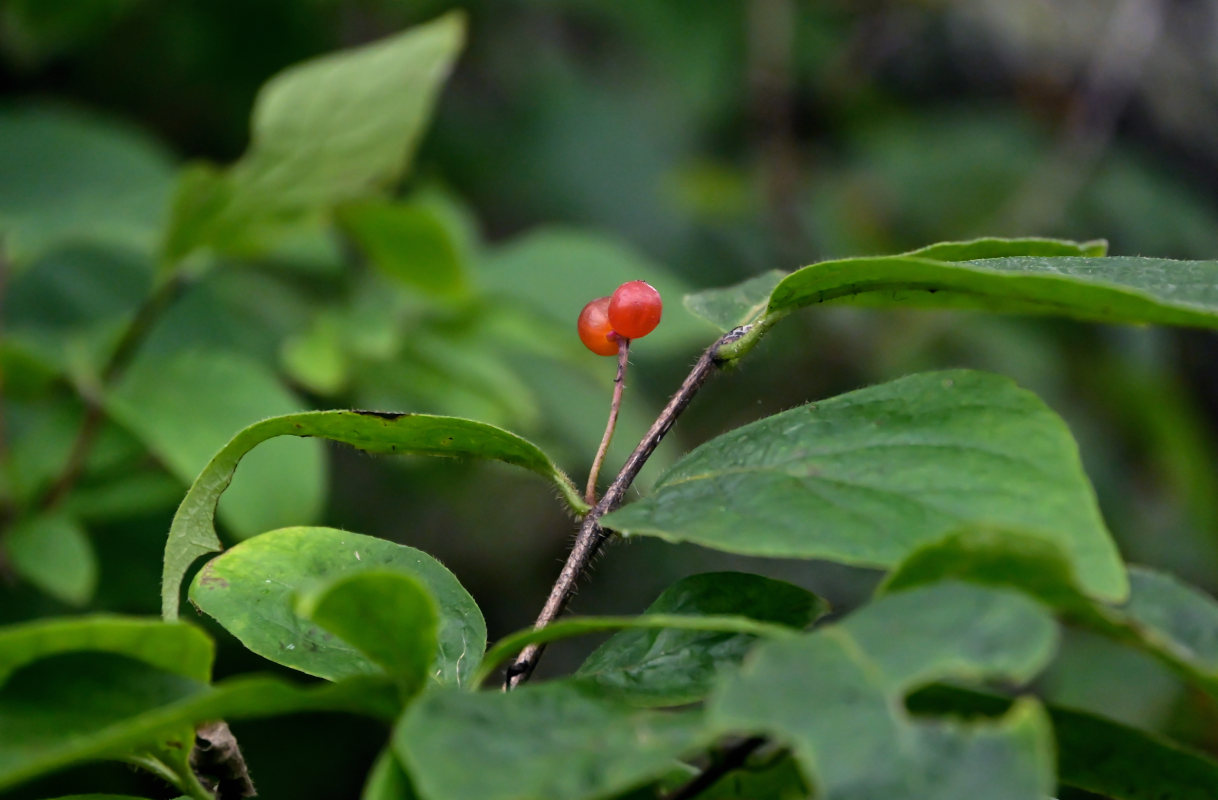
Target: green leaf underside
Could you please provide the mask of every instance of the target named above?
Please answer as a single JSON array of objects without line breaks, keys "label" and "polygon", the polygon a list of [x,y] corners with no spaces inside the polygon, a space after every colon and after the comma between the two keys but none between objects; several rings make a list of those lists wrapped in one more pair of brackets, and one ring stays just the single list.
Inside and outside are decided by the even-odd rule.
[{"label": "green leaf underside", "polygon": [[395,414],[361,411],[317,411],[276,417],[258,422],[240,432],[214,456],[187,492],[173,520],[166,545],[162,583],[162,615],[167,619],[177,618],[181,582],[188,568],[200,556],[223,549],[215,530],[215,509],[242,457],[260,443],[277,436],[312,436],[344,443],[372,453],[487,458],[524,467],[550,480],[573,508],[587,508],[571,482],[543,452],[524,439],[499,428],[470,420],[419,414]]},{"label": "green leaf underside", "polygon": [[1121,560],[1102,522],[1092,489],[1082,469],[1077,449],[1064,423],[1038,399],[1002,377],[966,370],[915,375],[774,415],[715,438],[687,454],[658,480],[654,493],[603,518],[604,525],[625,535],[653,535],[673,542],[688,541],[723,551],[760,556],[828,559],[854,564],[891,568],[918,547],[968,523],[1010,526],[1054,542],[1065,552],[1088,595],[1118,601],[1128,592]]},{"label": "green leaf underside", "polygon": [[901,254],[902,255],[952,262],[1009,257],[1083,256],[1094,257],[1105,256],[1107,252],[1107,242],[1103,240],[1081,242],[1069,240],[1038,238],[1030,237],[1012,238],[985,237],[972,240],[936,243]]},{"label": "green leaf underside", "polygon": [[[711,738],[698,712],[658,712],[627,707],[608,700],[589,688],[563,681],[525,686],[510,693],[431,689],[407,709],[393,736],[393,749],[406,767],[420,796],[429,800],[506,800],[526,797],[565,800],[606,797],[644,783],[669,771],[677,758],[710,744]],[[453,758],[453,753],[465,754],[465,758]]]},{"label": "green leaf underside", "polygon": [[[434,597],[438,613],[438,651],[428,671],[441,682],[462,685],[469,681],[486,645],[486,630],[482,615],[472,598],[446,568],[425,552],[382,539],[328,528],[298,527],[269,532],[237,545],[207,563],[192,580],[189,598],[200,610],[214,618],[250,650],[274,662],[333,681],[353,675],[381,673],[382,668],[350,644],[296,613],[296,594],[314,589],[326,582],[371,570],[401,572],[419,580]],[[360,633],[361,638],[375,634],[369,629]]]},{"label": "green leaf underside", "polygon": [[1049,313],[1111,323],[1146,323],[1218,327],[1218,261],[1188,261],[1135,257],[1016,256],[952,262],[908,255],[837,260],[810,265],[788,275],[772,292],[767,314],[779,315],[806,305],[839,301],[881,306],[912,305],[924,307],[973,308],[1016,313]]},{"label": "green leaf underside", "polygon": [[880,591],[897,592],[947,579],[1015,588],[1031,595],[1064,614],[1067,619],[1152,654],[1180,674],[1186,680],[1218,698],[1218,601],[1166,574],[1137,566],[1129,568],[1130,596],[1122,606],[1100,604],[1086,597],[1075,574],[1060,549],[1041,539],[1013,531],[979,529],[959,531],[915,551],[888,576]]},{"label": "green leaf underside", "polygon": [[488,650],[476,675],[476,683],[483,681],[495,671],[495,667],[529,644],[540,644],[593,633],[615,630],[664,630],[736,634],[751,637],[770,637],[791,635],[791,628],[740,616],[710,615],[647,614],[638,616],[569,617],[557,620],[540,629],[532,628],[522,630],[503,638]]},{"label": "green leaf underside", "polygon": [[711,697],[706,714],[718,729],[768,734],[791,746],[818,797],[835,798],[977,798],[1045,798],[1054,786],[1051,735],[1045,713],[1033,700],[1019,701],[1006,716],[996,722],[974,723],[910,718],[904,711],[903,696],[918,685],[944,679],[1027,681],[1047,663],[1055,647],[1056,627],[1036,603],[1019,595],[945,582],[908,595],[881,599],[837,624],[808,635],[760,643],[739,672],[729,677]]},{"label": "green leaf underside", "polygon": [[[1207,755],[1182,748],[1151,734],[1079,711],[1050,706],[1046,709],[1052,722],[1057,749],[1058,776],[1061,783],[1116,800],[1210,800],[1218,783],[1218,763]],[[934,686],[910,696],[908,705],[913,712],[920,714],[977,714],[992,715],[1004,713],[1012,702],[1007,698],[952,687]]]},{"label": "green leaf underside", "polygon": [[399,705],[392,688],[383,678],[363,677],[320,687],[298,687],[279,679],[264,677],[239,678],[211,686],[114,653],[76,652],[52,656],[30,664],[12,674],[0,690],[0,730],[20,731],[20,735],[0,735],[0,789],[88,759],[121,759],[136,751],[168,746],[177,749],[191,746],[187,738],[197,723],[222,718],[230,721],[306,711],[341,711],[368,715],[389,721]]},{"label": "green leaf underside", "polygon": [[[1103,256],[1106,251],[1106,241],[1080,242],[1051,239],[1027,238],[1006,239],[998,238],[984,238],[967,241],[939,243],[892,257],[847,259],[825,263],[838,264],[889,259],[913,258],[943,262],[956,262],[1008,257],[1022,257]],[[687,295],[684,302],[689,311],[724,331],[755,321],[765,312],[782,310],[770,300],[775,288],[795,275],[779,270],[772,270],[732,286],[707,290]],[[805,272],[821,265],[813,265],[793,273],[805,275],[797,283],[810,277]],[[860,288],[861,292],[878,291],[891,291],[893,287],[877,288]]]},{"label": "green leaf underside", "polygon": [[223,249],[242,246],[257,225],[272,226],[387,188],[406,170],[440,88],[465,38],[463,16],[453,13],[384,40],[291,67],[268,81],[259,94],[252,116],[251,147],[240,160],[224,173],[202,165],[184,174],[177,191],[164,254],[174,261],[204,245]]},{"label": "green leaf underside", "polygon": [[213,643],[204,632],[193,626],[178,622],[168,623],[158,620],[110,615],[90,615],[67,618],[28,622],[0,628],[0,685],[18,668],[43,658],[73,651],[91,651],[125,656],[195,681],[204,682],[210,680],[214,651]]},{"label": "green leaf underside", "polygon": [[[596,649],[584,662],[574,675],[634,704],[654,706],[689,704],[704,698],[721,669],[737,664],[757,641],[757,636],[738,632],[637,628],[622,630]],[[810,625],[829,609],[825,602],[808,591],[785,582],[745,573],[722,572],[694,575],[683,579],[668,588],[645,610],[647,615],[735,615],[800,630]]]},{"label": "green leaf underside", "polygon": [[438,650],[437,634],[438,614],[435,602],[421,582],[407,573],[381,570],[368,570],[340,576],[299,599],[297,610],[301,616],[311,620],[355,647],[397,681],[404,697],[412,697],[423,688]]}]

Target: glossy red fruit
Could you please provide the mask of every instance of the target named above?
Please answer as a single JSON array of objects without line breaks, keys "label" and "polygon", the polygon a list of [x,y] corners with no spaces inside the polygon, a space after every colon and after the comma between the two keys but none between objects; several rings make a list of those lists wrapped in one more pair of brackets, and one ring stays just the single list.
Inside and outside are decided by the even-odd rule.
[{"label": "glossy red fruit", "polygon": [[662,311],[662,303],[659,292],[649,284],[643,281],[632,281],[620,285],[610,298],[608,306],[608,321],[613,330],[620,336],[631,339],[643,337],[650,333],[660,322]]},{"label": "glossy red fruit", "polygon": [[584,307],[579,316],[577,325],[578,335],[586,347],[595,353],[605,356],[617,355],[619,348],[619,338],[608,320],[609,297],[602,297],[591,301]]}]

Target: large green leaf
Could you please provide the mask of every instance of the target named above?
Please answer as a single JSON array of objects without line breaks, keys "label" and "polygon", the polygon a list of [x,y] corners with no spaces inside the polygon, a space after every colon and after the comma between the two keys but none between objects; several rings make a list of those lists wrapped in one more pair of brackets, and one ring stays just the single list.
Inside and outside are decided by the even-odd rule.
[{"label": "large green leaf", "polygon": [[712,696],[707,711],[713,725],[730,731],[767,734],[791,746],[818,797],[833,798],[990,798],[1043,798],[1054,788],[1051,736],[1045,714],[1033,700],[1021,701],[998,723],[969,723],[910,718],[904,710],[903,696],[916,686],[942,679],[1026,681],[1037,673],[1053,654],[1056,626],[1034,602],[1016,594],[956,583],[946,583],[875,602],[838,624],[804,636],[769,641],[759,645],[740,671],[730,676]]},{"label": "large green leaf", "polygon": [[[20,624],[0,629],[0,725],[0,778],[0,786],[25,774],[23,770],[38,770],[47,751],[78,746],[73,737],[89,738],[76,723],[90,716],[95,724],[118,722],[130,710],[143,708],[171,687],[199,687],[209,680],[213,658],[213,642],[201,631],[189,625],[134,618],[101,615]],[[142,675],[155,673],[159,677],[145,686],[131,684],[126,695],[122,687],[105,686],[105,664],[126,663]],[[84,690],[46,665],[66,662],[89,674],[85,680],[98,680],[92,669],[99,658],[103,664],[100,680]],[[161,728],[163,738],[187,745],[193,729],[179,722]],[[42,688],[63,692],[54,701]],[[34,683],[32,692],[25,684]]]},{"label": "large green leaf", "polygon": [[709,742],[700,714],[692,712],[671,713],[635,709],[610,701],[588,687],[553,681],[508,692],[471,693],[453,690],[431,690],[409,707],[394,732],[393,748],[408,770],[419,796],[433,800],[514,800],[518,798],[546,798],[550,800],[574,800],[605,797],[638,786],[671,770],[673,760]]},{"label": "large green leaf", "polygon": [[[346,642],[296,613],[296,594],[318,589],[324,593],[323,581],[333,589],[345,586],[339,579],[368,571],[397,571],[418,579],[435,598],[439,618],[438,649],[429,670],[443,683],[466,684],[482,655],[486,640],[485,623],[475,602],[448,569],[424,552],[378,538],[327,528],[298,527],[269,532],[237,545],[207,563],[191,583],[189,598],[198,608],[215,619],[254,652],[280,664],[332,680],[354,675],[382,672],[379,664],[394,663],[391,672],[402,675],[401,659],[414,657],[388,651],[395,635],[394,647],[426,646],[423,641],[409,642],[410,632],[382,633],[386,640],[371,659],[351,645],[369,647],[370,627],[358,631],[350,620],[337,626],[354,634],[360,641]],[[408,627],[420,622],[417,618],[388,623],[389,608],[380,610],[376,621]],[[310,603],[322,602],[323,620],[333,623],[337,609],[327,609],[323,595]],[[342,591],[362,586],[358,581]]]},{"label": "large green leaf", "polygon": [[278,679],[264,677],[242,678],[211,686],[134,659],[111,653],[75,652],[43,658],[11,674],[0,692],[0,789],[87,759],[123,759],[138,753],[168,748],[180,753],[196,724],[220,718],[232,720],[306,711],[341,711],[365,714],[388,720],[399,706],[391,685],[383,678],[362,677],[323,687],[300,687]]},{"label": "large green leaf", "polygon": [[436,604],[422,583],[408,573],[378,569],[372,569],[339,576],[299,598],[297,612],[355,647],[397,681],[404,697],[412,697],[423,688],[438,651]]},{"label": "large green leaf", "polygon": [[109,615],[94,615],[30,622],[0,628],[0,685],[18,668],[45,657],[75,651],[95,651],[125,656],[195,681],[205,682],[210,679],[214,650],[211,640],[199,628],[179,622],[168,623],[157,620]]},{"label": "large green leaf", "polygon": [[165,550],[162,586],[162,612],[168,620],[177,617],[180,585],[188,567],[200,556],[223,549],[214,528],[215,508],[243,457],[258,444],[278,436],[318,437],[344,443],[372,453],[487,458],[521,466],[550,479],[573,509],[587,509],[570,479],[540,450],[529,442],[500,428],[470,420],[439,416],[361,411],[317,411],[270,418],[254,424],[237,434],[212,458],[189,489],[172,522]]},{"label": "large green leaf", "polygon": [[[1182,748],[1157,736],[1082,712],[1050,706],[1047,710],[1052,721],[1056,743],[1059,781],[1114,800],[1206,800],[1212,797],[1218,782],[1218,763],[1210,756]],[[914,713],[998,715],[1005,712],[1012,703],[1008,698],[942,686],[934,686],[910,696],[908,704]]]},{"label": "large green leaf", "polygon": [[165,211],[172,188],[173,168],[169,153],[146,137],[126,127],[78,111],[46,106],[19,106],[0,110],[0,235],[9,258],[19,266],[62,243],[96,242],[150,252],[164,223]]},{"label": "large green leaf", "polygon": [[1074,622],[1150,653],[1177,671],[1184,678],[1218,698],[1218,601],[1171,576],[1142,567],[1132,567],[1129,572],[1131,591],[1125,604],[1112,606],[1088,598],[1067,557],[1050,542],[1020,532],[991,529],[961,530],[916,550],[888,576],[880,591],[897,592],[947,579],[1010,587],[1033,595]]},{"label": "large green leaf", "polygon": [[[251,359],[216,351],[189,351],[170,356],[140,358],[104,400],[109,414],[136,435],[183,484],[190,484],[234,432],[268,416],[299,411],[302,404],[264,367]],[[316,441],[281,441],[262,449],[243,464],[241,477],[220,506],[220,518],[241,537],[284,525],[312,522],[323,506],[326,481],[323,446]]]},{"label": "large green leaf", "polygon": [[[787,278],[789,274],[779,270],[772,270],[733,286],[702,291],[685,296],[685,305],[694,314],[710,322],[723,331],[756,321],[771,306],[771,296],[777,286]],[[904,256],[950,262],[1017,256],[1102,256],[1106,250],[1106,243],[1101,241],[1082,243],[1063,240],[1027,238],[1013,239],[986,238],[967,241],[938,243],[904,254]]]},{"label": "large green leaf", "polygon": [[760,556],[818,558],[879,567],[893,566],[914,549],[969,521],[1014,526],[1056,543],[1065,551],[1088,594],[1119,601],[1127,592],[1124,568],[1105,528],[1070,433],[1060,419],[1032,395],[1002,377],[966,370],[915,375],[777,414],[718,437],[690,452],[660,478],[654,494],[603,518],[603,525],[627,535],[652,535],[671,541],[688,541],[726,551]]},{"label": "large green leaf", "polygon": [[13,571],[52,596],[74,606],[83,606],[92,598],[97,578],[97,563],[91,542],[79,522],[69,514],[60,511],[41,514],[13,525],[3,541],[5,554]]},{"label": "large green leaf", "polygon": [[384,189],[404,172],[429,117],[440,86],[452,66],[464,37],[463,16],[454,13],[387,39],[297,65],[272,78],[259,93],[252,116],[251,146],[245,155],[225,172],[201,166],[184,174],[177,191],[164,255],[176,261],[198,247],[231,248],[248,244],[259,226],[278,225]]},{"label": "large green leaf", "polygon": [[[974,242],[936,244],[905,255],[849,258],[811,264],[788,275],[774,287],[766,311],[750,334],[719,350],[720,358],[735,359],[747,352],[770,326],[795,309],[815,304],[846,303],[883,307],[969,308],[1014,313],[1047,313],[1100,322],[1218,327],[1218,261],[1186,261],[1137,257],[1086,257],[1101,251],[1101,243],[1043,243],[1031,249],[1017,240],[978,240]],[[1074,247],[1079,255],[1052,255]],[[956,260],[969,255],[975,260]]]},{"label": "large green leaf", "polygon": [[[1141,257],[1013,256],[982,258],[970,261],[949,261],[918,255],[842,259],[810,265],[788,275],[774,289],[765,315],[769,324],[796,308],[819,303],[847,302],[878,306],[905,306],[982,309],[1018,313],[1047,313],[1110,323],[1148,323],[1218,327],[1218,261],[1183,261]],[[960,251],[931,248],[924,252],[956,257]],[[751,344],[751,339],[725,353],[744,352]]]},{"label": "large green leaf", "polygon": [[[758,639],[754,635],[726,632],[667,629],[629,629],[620,631],[593,652],[574,675],[635,704],[655,706],[688,704],[703,699],[719,672],[738,663]],[[752,574],[725,572],[694,575],[683,579],[666,589],[646,610],[647,615],[736,615],[802,630],[828,610],[826,602],[798,586]]]}]

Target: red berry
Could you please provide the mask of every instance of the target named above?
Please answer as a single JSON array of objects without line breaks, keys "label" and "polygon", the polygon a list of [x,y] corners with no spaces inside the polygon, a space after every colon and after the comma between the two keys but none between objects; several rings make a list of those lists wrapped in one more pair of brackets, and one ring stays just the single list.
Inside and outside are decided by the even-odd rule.
[{"label": "red berry", "polygon": [[584,307],[579,316],[577,325],[578,335],[587,348],[599,355],[608,356],[617,355],[619,348],[619,338],[610,324],[608,319],[609,297],[602,297],[591,301]]},{"label": "red berry", "polygon": [[608,306],[608,319],[613,331],[623,337],[633,339],[645,336],[655,329],[661,319],[662,302],[658,291],[645,281],[632,281],[623,284],[613,293]]}]

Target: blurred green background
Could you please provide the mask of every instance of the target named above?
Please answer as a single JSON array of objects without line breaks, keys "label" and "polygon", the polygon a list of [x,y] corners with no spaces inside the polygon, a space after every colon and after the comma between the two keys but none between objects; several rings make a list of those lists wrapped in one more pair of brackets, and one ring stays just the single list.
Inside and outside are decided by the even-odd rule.
[{"label": "blurred green background", "polygon": [[[606,414],[613,363],[584,351],[573,334],[579,307],[626,279],[645,278],[665,292],[665,324],[635,348],[624,417],[607,468],[618,465],[714,332],[683,311],[681,294],[835,256],[895,252],[943,239],[1030,234],[1109,239],[1112,254],[1218,258],[1218,1],[1138,0],[903,2],[590,2],[468,2],[469,38],[396,204],[313,220],[266,247],[226,254],[192,272],[106,400],[106,422],[52,535],[29,529],[29,512],[57,480],[114,338],[150,291],[154,246],[180,166],[197,159],[229,164],[247,148],[249,112],[259,85],[288,64],[394,33],[449,10],[451,3],[370,0],[5,0],[0,4],[0,230],[5,246],[2,325],[4,586],[0,587],[0,623],[92,610],[156,614],[163,534],[187,482],[228,437],[254,419],[299,408],[360,407],[456,414],[496,423],[537,441],[582,484]],[[639,486],[694,443],[762,415],[898,375],[947,365],[1004,372],[1038,393],[1071,424],[1110,526],[1128,560],[1167,568],[1213,593],[1218,592],[1218,364],[1214,336],[971,314],[821,309],[784,323],[740,369],[714,379],[661,448]],[[481,603],[493,638],[531,623],[570,544],[573,525],[546,488],[526,474],[483,464],[378,458],[298,440],[270,443],[242,466],[220,512],[229,540],[283,525],[315,522],[395,539],[437,554]],[[1218,751],[1218,709],[1145,658],[1094,637],[1072,636],[1041,688],[1051,697]],[[679,576],[718,568],[763,572],[808,586],[845,611],[866,597],[878,575],[831,565],[755,560],[643,541],[611,546],[573,604],[578,613],[635,613]],[[264,796],[353,797],[384,734],[347,718],[319,716],[234,726]],[[99,767],[45,781],[14,797],[46,796],[87,779],[100,790],[162,791],[124,768]],[[219,674],[271,669],[212,626],[222,644]],[[552,647],[542,672],[570,669],[594,641]]]}]

